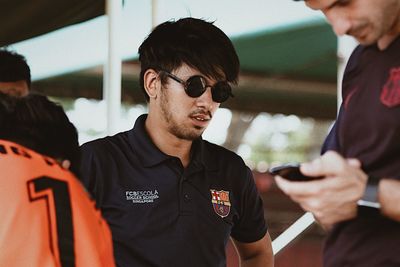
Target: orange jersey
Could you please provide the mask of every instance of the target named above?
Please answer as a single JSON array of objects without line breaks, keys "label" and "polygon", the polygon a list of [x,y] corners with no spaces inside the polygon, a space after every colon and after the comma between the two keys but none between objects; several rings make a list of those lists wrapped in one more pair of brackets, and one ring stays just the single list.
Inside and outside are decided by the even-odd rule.
[{"label": "orange jersey", "polygon": [[115,267],[113,256],[111,234],[108,226],[81,184],[72,173],[59,166],[55,160],[44,156],[22,146],[8,141],[0,140],[0,266],[23,267]]}]

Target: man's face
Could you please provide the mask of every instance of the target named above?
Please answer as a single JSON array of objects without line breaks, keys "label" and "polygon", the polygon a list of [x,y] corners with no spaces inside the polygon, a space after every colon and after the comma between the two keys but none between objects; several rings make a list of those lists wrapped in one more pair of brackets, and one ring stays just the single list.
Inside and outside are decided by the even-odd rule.
[{"label": "man's face", "polygon": [[[167,131],[171,134],[180,139],[193,140],[199,137],[207,127],[213,115],[220,105],[220,103],[215,102],[212,100],[211,89],[209,88],[199,97],[193,98],[187,95],[184,89],[183,85],[167,77],[167,81],[161,88],[159,103],[159,111],[162,119],[161,128],[164,124]],[[185,81],[190,77],[194,75],[203,75],[198,71],[185,65],[184,65],[171,73]],[[214,85],[217,81],[205,77],[207,81],[207,85]]]},{"label": "man's face", "polygon": [[20,97],[28,95],[29,91],[29,88],[25,80],[19,80],[21,81],[11,82],[0,82],[0,92],[6,94],[13,96]]},{"label": "man's face", "polygon": [[362,44],[367,45],[372,44],[377,42],[386,35],[399,32],[400,2],[399,0],[306,0],[306,5],[315,10],[321,10],[325,15],[332,26],[336,34],[340,36],[346,34],[353,36]]}]

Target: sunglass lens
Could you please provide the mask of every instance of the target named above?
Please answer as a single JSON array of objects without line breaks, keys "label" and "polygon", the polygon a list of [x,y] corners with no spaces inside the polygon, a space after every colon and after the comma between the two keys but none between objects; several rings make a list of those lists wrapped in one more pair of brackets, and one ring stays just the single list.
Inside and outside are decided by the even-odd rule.
[{"label": "sunglass lens", "polygon": [[215,84],[212,90],[212,97],[215,102],[221,103],[225,101],[231,96],[232,96],[231,89],[230,85],[228,83],[224,82],[217,82],[219,83]]},{"label": "sunglass lens", "polygon": [[190,77],[187,81],[186,92],[188,96],[193,97],[198,97],[202,95],[206,89],[206,85],[204,79],[200,76],[192,76],[194,77]]}]

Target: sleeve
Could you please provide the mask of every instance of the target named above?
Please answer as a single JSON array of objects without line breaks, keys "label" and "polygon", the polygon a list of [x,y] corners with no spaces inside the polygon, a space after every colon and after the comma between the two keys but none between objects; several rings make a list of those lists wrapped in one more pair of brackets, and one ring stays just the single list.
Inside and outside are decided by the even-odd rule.
[{"label": "sleeve", "polygon": [[326,138],[321,149],[321,155],[328,151],[329,150],[333,150],[339,152],[340,150],[340,145],[338,136],[339,132],[339,128],[340,122],[343,116],[343,107],[341,106],[338,116],[334,124]]},{"label": "sleeve", "polygon": [[[359,60],[364,48],[363,46],[359,45],[355,49],[352,53],[345,68],[342,85],[342,103],[346,102],[346,98],[353,92],[348,90],[354,87],[350,84],[352,80],[350,76],[356,75],[357,71],[357,67],[360,63]],[[342,104],[340,108],[338,116],[331,130],[326,138],[324,142],[321,150],[321,154],[323,154],[329,150],[340,151],[339,134],[339,126],[344,114],[344,104]]]},{"label": "sleeve", "polygon": [[264,237],[267,231],[267,226],[264,217],[264,212],[263,203],[261,197],[260,197],[255,184],[251,170],[247,166],[245,167],[246,175],[245,173],[246,180],[240,199],[240,204],[239,217],[232,230],[231,236],[236,240],[240,242],[249,243],[257,241]]}]

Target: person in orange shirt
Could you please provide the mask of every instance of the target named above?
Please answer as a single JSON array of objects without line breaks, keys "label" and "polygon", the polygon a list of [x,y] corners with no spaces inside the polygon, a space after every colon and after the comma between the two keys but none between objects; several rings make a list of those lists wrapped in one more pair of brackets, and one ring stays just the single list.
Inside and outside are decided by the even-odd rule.
[{"label": "person in orange shirt", "polygon": [[76,129],[68,119],[61,106],[49,101],[46,97],[32,94],[21,98],[12,97],[0,94],[0,212],[1,216],[0,231],[0,266],[27,267],[64,267],[69,266],[111,267],[115,266],[112,247],[111,233],[106,223],[83,187],[74,174],[65,167],[77,168],[79,149]]}]

